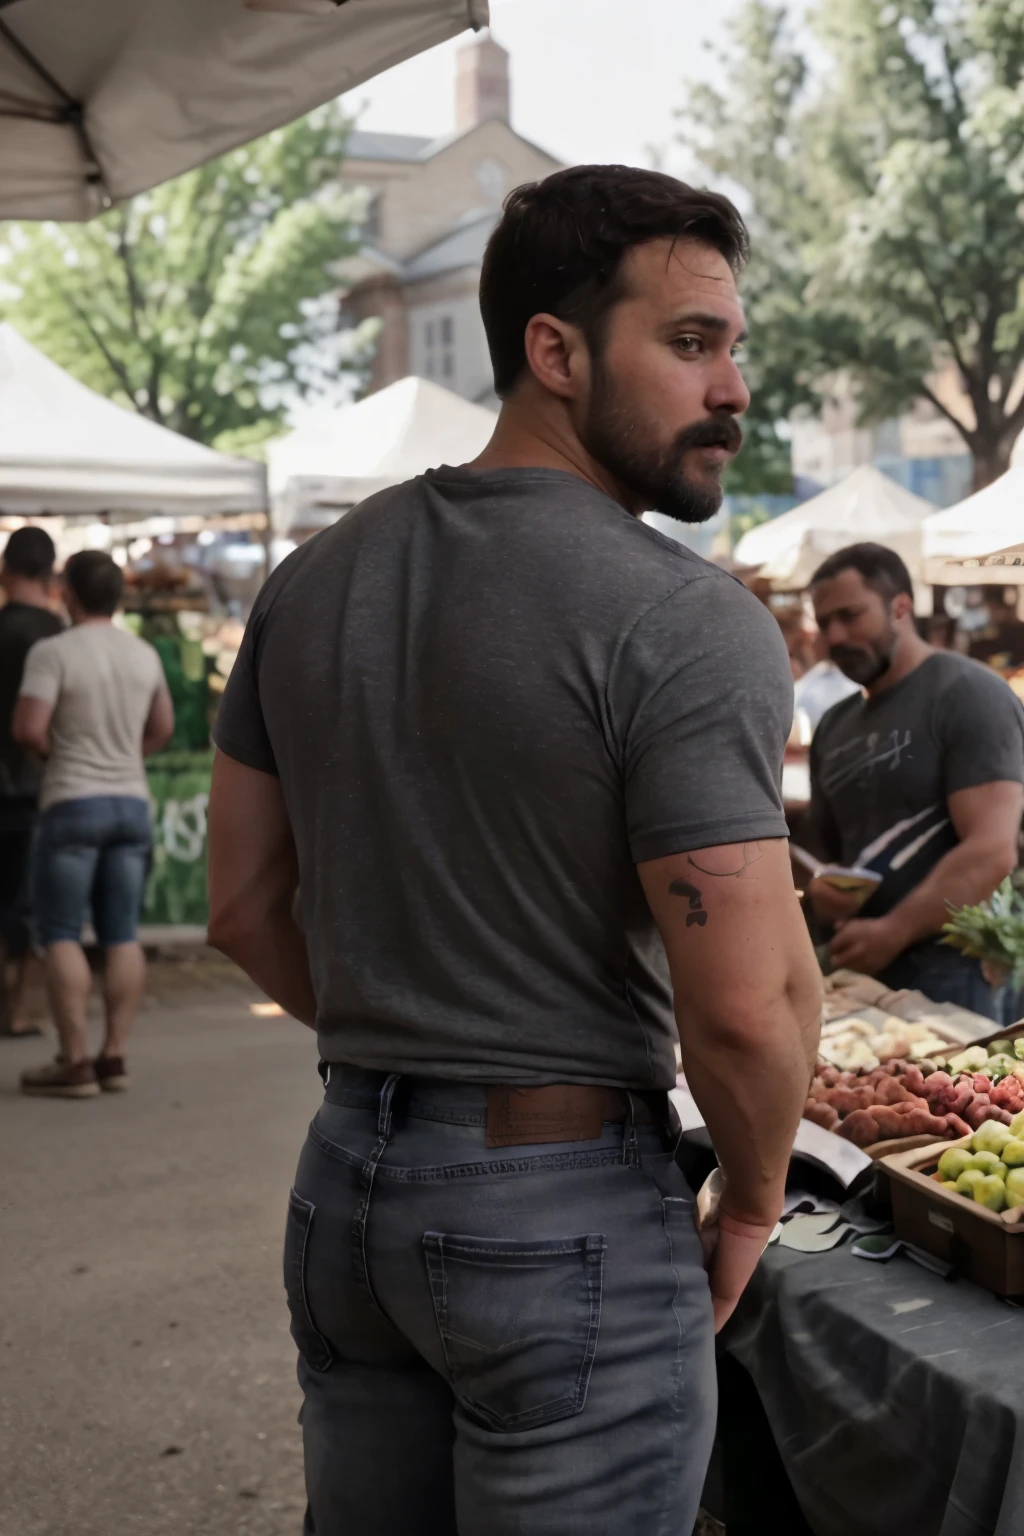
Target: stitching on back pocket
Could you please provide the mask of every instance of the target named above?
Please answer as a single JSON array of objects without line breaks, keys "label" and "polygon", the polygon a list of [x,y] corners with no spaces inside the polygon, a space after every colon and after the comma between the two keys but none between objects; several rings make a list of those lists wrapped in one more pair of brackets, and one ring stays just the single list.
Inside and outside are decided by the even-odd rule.
[{"label": "stitching on back pocket", "polygon": [[452,1386],[465,1412],[489,1428],[505,1431],[535,1428],[583,1411],[597,1346],[600,1323],[606,1239],[600,1233],[555,1239],[525,1240],[427,1232],[423,1242],[434,1310]]},{"label": "stitching on back pocket", "polygon": [[284,1249],[284,1282],[291,1319],[291,1334],[298,1350],[311,1369],[324,1373],[332,1364],[333,1356],[329,1344],[317,1328],[309,1306],[306,1283],[306,1268],[308,1244],[316,1207],[292,1189],[289,1196]]}]

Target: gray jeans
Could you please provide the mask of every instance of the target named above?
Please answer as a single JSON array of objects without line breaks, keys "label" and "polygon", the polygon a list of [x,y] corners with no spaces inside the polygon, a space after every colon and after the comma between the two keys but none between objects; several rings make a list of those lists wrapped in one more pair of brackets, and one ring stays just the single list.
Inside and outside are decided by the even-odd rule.
[{"label": "gray jeans", "polygon": [[672,1138],[663,1129],[606,1123],[598,1141],[487,1150],[484,1089],[335,1067],[301,1156],[286,1223],[285,1280],[299,1367],[308,1502],[306,1536],[514,1536],[691,1536],[715,1430],[716,1390],[711,1306],[688,1186],[673,1157]]}]

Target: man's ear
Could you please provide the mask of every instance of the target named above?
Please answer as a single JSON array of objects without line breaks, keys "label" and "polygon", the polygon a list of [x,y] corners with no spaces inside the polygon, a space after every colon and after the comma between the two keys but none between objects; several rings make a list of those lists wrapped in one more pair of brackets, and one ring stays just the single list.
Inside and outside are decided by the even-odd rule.
[{"label": "man's ear", "polygon": [[902,592],[897,594],[893,600],[892,609],[893,615],[899,622],[909,617],[912,622],[914,621],[914,600],[910,595]]},{"label": "man's ear", "polygon": [[577,399],[589,385],[589,353],[579,328],[550,314],[543,313],[532,316],[526,327],[524,345],[528,365],[535,378],[550,393],[567,400]]}]

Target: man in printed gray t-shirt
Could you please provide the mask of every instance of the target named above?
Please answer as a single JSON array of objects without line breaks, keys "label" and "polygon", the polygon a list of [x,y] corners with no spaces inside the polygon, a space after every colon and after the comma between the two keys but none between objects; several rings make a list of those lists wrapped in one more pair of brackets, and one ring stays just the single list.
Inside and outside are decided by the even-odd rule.
[{"label": "man in printed gray t-shirt", "polygon": [[[790,875],[778,781],[793,705],[786,651],[775,621],[738,583],[638,520],[648,506],[699,522],[721,503],[720,471],[741,440],[735,419],[749,401],[734,355],[744,327],[734,279],[746,238],[731,204],[654,172],[581,166],[513,194],[488,248],[480,298],[503,406],[492,442],[473,465],[439,469],[372,498],[287,560],[260,594],[221,707],[211,801],[211,937],[293,1015],[316,1027],[325,1091],[289,1198],[284,1269],[301,1382],[310,1533],[369,1536],[590,1536],[693,1527],[715,1426],[713,1331],[732,1311],[781,1210],[788,1158],[817,1044],[821,986]],[[726,1174],[716,1249],[706,1276],[668,1105],[677,1045]]]},{"label": "man in printed gray t-shirt", "polygon": [[836,663],[865,689],[833,706],[824,716],[813,739],[810,759],[812,792],[807,839],[825,860],[870,868],[884,878],[861,910],[822,880],[810,883],[811,906],[821,922],[838,925],[831,946],[833,962],[877,976],[893,988],[916,988],[934,1001],[952,1002],[994,1018],[997,1002],[978,962],[940,943],[950,907],[985,900],[1015,864],[1024,792],[1024,709],[999,675],[959,655],[930,648],[918,635],[914,622],[911,578],[899,556],[879,545],[853,545],[831,556],[814,575],[812,590],[818,622]]}]

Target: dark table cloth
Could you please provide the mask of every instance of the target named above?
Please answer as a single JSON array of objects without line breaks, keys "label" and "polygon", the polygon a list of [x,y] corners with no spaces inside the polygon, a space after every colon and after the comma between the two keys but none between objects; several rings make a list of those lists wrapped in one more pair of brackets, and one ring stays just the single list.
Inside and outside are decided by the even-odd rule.
[{"label": "dark table cloth", "polygon": [[965,1281],[944,1281],[901,1255],[883,1264],[856,1259],[846,1246],[827,1254],[805,1255],[774,1247],[768,1251],[739,1309],[720,1339],[720,1349],[749,1373],[801,1508],[815,1536],[1024,1536],[1024,1314]]}]

